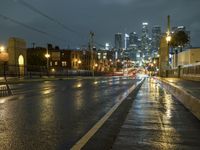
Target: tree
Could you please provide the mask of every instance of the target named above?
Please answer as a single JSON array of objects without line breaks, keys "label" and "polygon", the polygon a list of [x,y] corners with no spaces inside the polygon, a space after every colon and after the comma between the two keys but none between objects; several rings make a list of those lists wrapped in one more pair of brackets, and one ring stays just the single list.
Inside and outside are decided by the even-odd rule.
[{"label": "tree", "polygon": [[172,36],[172,39],[170,43],[171,46],[175,48],[176,47],[180,47],[181,48],[180,51],[182,51],[182,49],[185,45],[186,44],[189,42],[189,38],[187,34],[187,33],[184,32],[186,31],[179,31],[175,32]]}]

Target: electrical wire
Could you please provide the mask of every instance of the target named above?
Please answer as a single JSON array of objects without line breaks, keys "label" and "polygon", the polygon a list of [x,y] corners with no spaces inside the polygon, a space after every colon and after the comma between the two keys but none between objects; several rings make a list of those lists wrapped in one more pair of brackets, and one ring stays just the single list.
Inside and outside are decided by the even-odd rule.
[{"label": "electrical wire", "polygon": [[38,29],[29,25],[23,23],[14,19],[9,17],[2,14],[0,14],[0,17],[5,20],[7,20],[11,22],[19,25],[23,27],[36,32],[44,35],[48,37],[51,37],[56,39],[61,40],[64,42],[66,42],[66,41],[52,34],[50,34],[44,31]]},{"label": "electrical wire", "polygon": [[[61,27],[66,30],[70,32],[75,33],[79,38],[80,36],[85,38],[85,36],[81,33],[69,27],[57,20],[51,17],[45,13],[41,11],[29,3],[28,3],[23,0],[18,0],[19,3],[28,8],[34,12],[44,17],[52,22],[53,22]],[[104,48],[104,45],[97,42],[95,42],[96,44],[102,47],[103,46]]]},{"label": "electrical wire", "polygon": [[[29,3],[28,3],[23,0],[19,0],[15,1],[17,0],[13,0],[11,1],[18,2],[22,5],[26,7],[36,13],[52,22],[58,25],[67,31],[75,34],[80,38],[81,37],[85,38],[85,36],[81,33],[67,26],[56,19],[53,18],[48,15],[35,7]],[[96,44],[102,47],[103,46],[104,48],[104,45],[97,42],[95,42]],[[36,30],[38,30],[37,28]]]},{"label": "electrical wire", "polygon": [[41,11],[32,5],[28,3],[23,0],[18,0],[19,3],[28,8],[34,12],[44,17],[50,21],[53,22],[61,27],[67,31],[70,32],[77,34],[79,36],[84,36],[79,32],[75,31],[77,30],[72,29],[59,21],[58,20],[51,17],[45,13]]}]

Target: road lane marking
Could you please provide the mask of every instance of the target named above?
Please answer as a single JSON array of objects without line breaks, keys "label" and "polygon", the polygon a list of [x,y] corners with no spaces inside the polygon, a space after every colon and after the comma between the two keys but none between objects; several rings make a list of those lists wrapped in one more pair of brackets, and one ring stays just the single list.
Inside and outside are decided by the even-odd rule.
[{"label": "road lane marking", "polygon": [[119,100],[117,100],[117,102],[103,117],[88,131],[80,140],[75,143],[76,144],[72,146],[71,150],[80,150],[92,137],[108,119],[114,112],[119,106],[126,98],[137,86],[141,84],[144,79],[143,79],[137,84],[135,84],[125,92],[125,94],[119,96]]}]

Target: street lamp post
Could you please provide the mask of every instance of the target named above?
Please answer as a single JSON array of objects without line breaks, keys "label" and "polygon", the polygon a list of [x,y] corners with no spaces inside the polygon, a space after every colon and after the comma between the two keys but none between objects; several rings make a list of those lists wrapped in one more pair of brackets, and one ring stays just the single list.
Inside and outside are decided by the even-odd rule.
[{"label": "street lamp post", "polygon": [[78,67],[79,71],[78,69],[79,75],[81,75],[80,69],[82,68],[80,67],[82,62],[80,61],[82,60],[78,60]]},{"label": "street lamp post", "polygon": [[47,51],[45,55],[45,56],[47,60],[47,65],[46,63],[47,67],[47,73],[49,73],[49,62],[50,54],[48,52],[48,48]]},{"label": "street lamp post", "polygon": [[3,69],[4,79],[7,80],[6,77],[6,63],[8,60],[8,53],[6,51],[4,46],[1,46],[0,49],[0,61],[4,62],[3,63]]}]

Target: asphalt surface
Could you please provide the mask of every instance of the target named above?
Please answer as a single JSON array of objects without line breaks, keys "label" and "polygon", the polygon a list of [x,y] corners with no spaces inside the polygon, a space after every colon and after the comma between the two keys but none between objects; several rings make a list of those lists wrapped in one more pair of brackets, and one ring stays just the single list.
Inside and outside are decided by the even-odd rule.
[{"label": "asphalt surface", "polygon": [[132,108],[131,108],[114,144],[112,149],[117,150],[136,150],[140,149],[147,150],[167,150],[171,149],[176,150],[200,150],[200,121],[187,109],[175,98],[164,89],[161,88],[158,83],[156,83],[154,79],[149,79],[144,82],[135,99],[132,104]]},{"label": "asphalt surface", "polygon": [[22,150],[67,149],[71,148],[104,114],[109,111],[112,106],[116,103],[118,97],[120,97],[134,84],[139,81],[126,78],[116,78],[105,78],[83,79],[37,82],[16,84],[10,85],[12,96],[0,98],[0,149],[7,150]]}]

